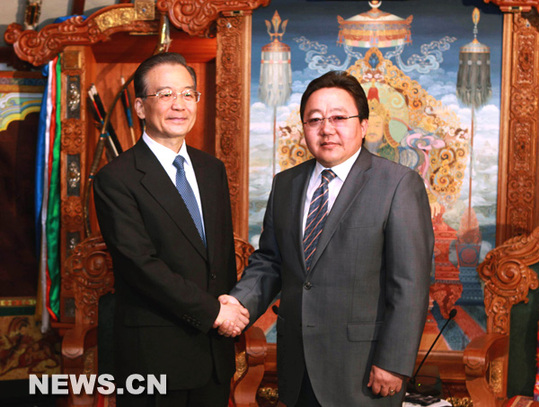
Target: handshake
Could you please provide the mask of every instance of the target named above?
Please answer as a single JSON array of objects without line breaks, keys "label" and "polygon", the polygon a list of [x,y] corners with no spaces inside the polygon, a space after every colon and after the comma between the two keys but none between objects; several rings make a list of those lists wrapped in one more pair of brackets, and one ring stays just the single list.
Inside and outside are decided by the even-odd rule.
[{"label": "handshake", "polygon": [[222,335],[229,337],[235,337],[241,334],[249,322],[249,313],[247,309],[243,307],[235,297],[228,295],[222,295],[218,298],[220,302],[220,311],[213,325],[213,328],[218,328],[218,332]]}]

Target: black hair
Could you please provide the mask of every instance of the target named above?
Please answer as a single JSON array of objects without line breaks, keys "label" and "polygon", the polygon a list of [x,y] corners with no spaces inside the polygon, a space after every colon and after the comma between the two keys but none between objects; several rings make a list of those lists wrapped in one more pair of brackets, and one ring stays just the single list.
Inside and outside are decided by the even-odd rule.
[{"label": "black hair", "polygon": [[317,78],[310,82],[302,96],[300,107],[300,114],[301,120],[303,123],[306,104],[310,96],[316,91],[323,88],[340,88],[348,92],[354,98],[358,111],[360,122],[369,118],[369,108],[366,95],[361,85],[357,79],[346,71],[330,71],[325,74]]},{"label": "black hair", "polygon": [[181,54],[172,52],[166,52],[153,55],[141,63],[135,72],[134,81],[135,97],[144,98],[148,91],[147,89],[146,78],[148,72],[157,66],[164,64],[180,65],[186,68],[193,80],[196,91],[197,80],[196,82],[196,74],[193,68],[187,65],[185,58]]}]

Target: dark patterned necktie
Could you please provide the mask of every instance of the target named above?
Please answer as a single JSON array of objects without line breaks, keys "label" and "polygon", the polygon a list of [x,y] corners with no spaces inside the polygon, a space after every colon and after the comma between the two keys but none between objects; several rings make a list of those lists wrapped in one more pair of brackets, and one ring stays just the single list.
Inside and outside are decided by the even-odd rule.
[{"label": "dark patterned necktie", "polygon": [[177,155],[173,163],[173,165],[177,168],[176,179],[176,187],[182,198],[193,220],[203,242],[206,243],[202,222],[197,202],[193,191],[186,178],[184,168],[184,157]]},{"label": "dark patterned necktie", "polygon": [[328,185],[336,176],[332,170],[324,170],[321,174],[322,181],[318,188],[314,192],[310,205],[305,228],[303,241],[305,262],[307,271],[310,271],[310,266],[318,241],[323,229],[328,213]]}]

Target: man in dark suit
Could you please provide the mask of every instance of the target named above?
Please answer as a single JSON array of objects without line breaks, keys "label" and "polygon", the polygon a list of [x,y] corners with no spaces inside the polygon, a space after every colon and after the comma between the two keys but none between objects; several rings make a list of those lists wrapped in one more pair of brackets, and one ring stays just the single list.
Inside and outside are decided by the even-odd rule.
[{"label": "man in dark suit", "polygon": [[[412,373],[427,311],[434,239],[429,205],[424,185],[419,175],[410,169],[374,155],[361,146],[367,129],[369,109],[365,93],[356,78],[344,72],[329,72],[309,84],[301,100],[300,111],[307,146],[315,158],[275,176],[266,211],[258,250],[253,254],[241,280],[228,296],[220,297],[224,303],[241,302],[249,311],[253,322],[261,315],[280,291],[281,295],[277,323],[277,346],[279,397],[286,405],[307,407],[400,406],[404,395],[404,379]],[[227,324],[223,324],[219,332],[227,334]]]},{"label": "man in dark suit", "polygon": [[229,193],[225,168],[221,161],[199,150],[186,146],[185,137],[195,123],[200,94],[196,89],[196,74],[180,54],[166,53],[153,56],[142,63],[135,73],[134,84],[136,96],[134,105],[139,118],[145,121],[145,131],[138,143],[100,170],[94,181],[95,202],[100,228],[113,260],[116,302],[114,350],[117,387],[121,387],[126,377],[132,374],[167,375],[167,395],[118,396],[118,406],[227,406],[231,379],[234,372],[234,346],[231,339],[220,336],[215,328],[225,320],[231,320],[235,327],[244,327],[248,321],[248,312],[239,305],[219,303],[217,297],[229,291],[236,281],[235,257]]}]

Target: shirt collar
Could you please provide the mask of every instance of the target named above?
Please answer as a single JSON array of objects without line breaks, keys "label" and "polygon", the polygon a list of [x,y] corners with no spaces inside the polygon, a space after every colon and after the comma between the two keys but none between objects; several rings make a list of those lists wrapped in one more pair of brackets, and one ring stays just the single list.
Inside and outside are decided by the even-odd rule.
[{"label": "shirt collar", "polygon": [[188,154],[186,145],[185,141],[183,142],[179,152],[177,153],[165,146],[159,143],[154,140],[144,132],[142,136],[143,139],[151,150],[161,163],[164,166],[168,165],[172,165],[177,155],[181,155],[185,159],[184,164],[187,163],[190,167],[192,164],[190,158]]},{"label": "shirt collar", "polygon": [[345,181],[351,169],[358,157],[361,150],[361,146],[356,153],[342,163],[330,168],[325,167],[317,161],[315,167],[314,172],[315,178],[319,177],[322,171],[326,169],[331,169],[339,179],[343,182]]}]

